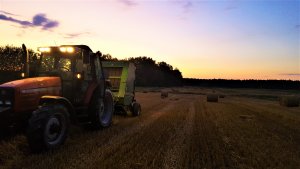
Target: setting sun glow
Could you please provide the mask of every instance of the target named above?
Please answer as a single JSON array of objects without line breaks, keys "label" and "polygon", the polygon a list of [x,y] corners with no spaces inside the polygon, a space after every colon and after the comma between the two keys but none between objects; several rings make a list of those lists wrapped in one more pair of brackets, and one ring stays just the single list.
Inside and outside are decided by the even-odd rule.
[{"label": "setting sun glow", "polygon": [[[107,0],[103,1],[87,0],[81,0],[73,1],[69,0],[55,1],[47,0],[43,1],[31,0],[26,1],[14,0],[0,0],[0,35],[1,39],[0,46],[9,45],[20,46],[24,43],[30,48],[36,50],[40,46],[56,46],[61,45],[84,44],[90,46],[94,52],[99,51],[120,59],[132,57],[145,56],[150,57],[159,62],[164,61],[181,71],[184,77],[207,79],[217,78],[232,79],[283,79],[300,80],[300,1],[295,0],[287,1],[280,0],[276,1],[235,1],[231,0],[217,1],[181,0],[176,1],[170,0],[149,1],[133,0]],[[71,49],[65,48],[66,52],[72,52]]]}]

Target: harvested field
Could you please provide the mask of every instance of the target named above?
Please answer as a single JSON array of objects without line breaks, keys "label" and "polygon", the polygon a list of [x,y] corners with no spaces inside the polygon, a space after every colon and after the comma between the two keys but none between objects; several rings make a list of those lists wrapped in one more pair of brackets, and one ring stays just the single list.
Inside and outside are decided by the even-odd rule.
[{"label": "harvested field", "polygon": [[[300,107],[284,107],[279,105],[278,100],[244,97],[238,91],[233,95],[229,95],[226,90],[216,90],[216,93],[225,92],[227,97],[216,102],[206,102],[206,96],[198,93],[206,93],[207,89],[195,91],[191,90],[180,93],[180,89],[176,89],[176,92],[165,99],[160,99],[160,92],[154,92],[150,91],[137,93],[137,100],[142,104],[142,115],[137,117],[114,116],[112,127],[97,131],[88,131],[80,127],[73,126],[69,137],[64,146],[55,151],[35,155],[30,153],[25,137],[21,135],[0,142],[0,169],[53,169],[66,169],[77,168],[81,169],[92,168],[113,168],[118,169],[123,168],[127,169],[142,168],[185,168],[190,169],[194,168],[219,169],[225,168],[232,169],[251,169],[255,168],[264,169],[268,168],[277,169],[297,169],[300,165]],[[278,95],[271,92],[265,95]]]}]

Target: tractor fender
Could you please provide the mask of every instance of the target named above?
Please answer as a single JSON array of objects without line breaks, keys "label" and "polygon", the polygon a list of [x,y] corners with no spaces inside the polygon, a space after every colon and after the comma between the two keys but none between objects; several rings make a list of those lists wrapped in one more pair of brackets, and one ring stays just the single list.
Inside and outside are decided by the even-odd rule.
[{"label": "tractor fender", "polygon": [[42,105],[46,103],[55,104],[60,104],[66,107],[68,111],[70,116],[71,116],[71,119],[74,119],[75,117],[75,110],[72,104],[67,98],[58,96],[43,96],[40,98],[39,105]]}]

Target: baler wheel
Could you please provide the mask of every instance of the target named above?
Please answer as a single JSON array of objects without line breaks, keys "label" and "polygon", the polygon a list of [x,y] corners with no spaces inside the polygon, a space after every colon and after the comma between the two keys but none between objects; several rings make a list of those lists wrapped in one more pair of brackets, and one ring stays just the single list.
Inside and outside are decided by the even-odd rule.
[{"label": "baler wheel", "polygon": [[132,115],[135,116],[139,116],[141,113],[141,105],[137,102],[133,102],[132,105]]}]

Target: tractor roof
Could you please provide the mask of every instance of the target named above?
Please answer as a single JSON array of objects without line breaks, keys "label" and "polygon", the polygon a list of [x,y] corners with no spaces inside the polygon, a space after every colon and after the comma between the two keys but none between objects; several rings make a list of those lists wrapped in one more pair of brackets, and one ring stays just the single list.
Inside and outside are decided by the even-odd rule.
[{"label": "tractor roof", "polygon": [[68,47],[66,46],[71,47],[69,46],[73,47],[82,48],[80,49],[88,50],[92,52],[94,52],[88,47],[90,46],[84,45],[61,45],[61,47]]}]

